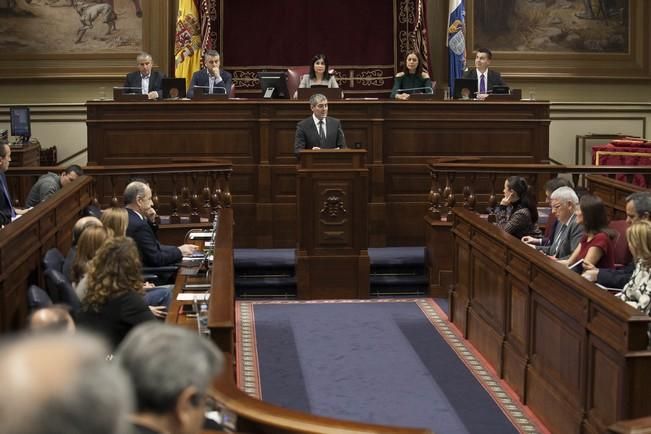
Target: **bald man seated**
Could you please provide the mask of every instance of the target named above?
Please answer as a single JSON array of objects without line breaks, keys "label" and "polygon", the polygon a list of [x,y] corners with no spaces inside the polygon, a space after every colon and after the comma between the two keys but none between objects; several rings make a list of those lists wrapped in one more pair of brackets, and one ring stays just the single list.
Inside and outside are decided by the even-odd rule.
[{"label": "bald man seated", "polygon": [[28,322],[28,326],[30,330],[35,332],[56,331],[65,331],[71,333],[73,333],[76,329],[74,321],[71,316],[69,310],[66,306],[55,305],[35,310],[30,316]]},{"label": "bald man seated", "polygon": [[123,434],[129,432],[129,413],[132,409],[133,395],[128,379],[120,367],[105,360],[109,348],[98,338],[83,334],[51,333],[24,335],[5,342],[0,351],[0,433],[76,434]]}]

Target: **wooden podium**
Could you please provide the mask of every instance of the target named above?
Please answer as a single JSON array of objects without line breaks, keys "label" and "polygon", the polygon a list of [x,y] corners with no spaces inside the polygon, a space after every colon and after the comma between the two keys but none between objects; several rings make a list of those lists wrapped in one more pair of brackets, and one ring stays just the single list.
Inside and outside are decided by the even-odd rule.
[{"label": "wooden podium", "polygon": [[300,152],[297,170],[297,233],[296,272],[298,297],[302,299],[348,299],[369,297],[369,273],[367,209],[368,203],[368,170],[365,165],[366,150],[348,149],[306,150]]}]

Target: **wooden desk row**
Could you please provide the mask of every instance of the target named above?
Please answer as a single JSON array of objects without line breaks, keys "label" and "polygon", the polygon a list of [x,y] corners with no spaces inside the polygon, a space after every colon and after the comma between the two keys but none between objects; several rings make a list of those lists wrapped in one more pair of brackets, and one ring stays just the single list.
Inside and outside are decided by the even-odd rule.
[{"label": "wooden desk row", "polygon": [[84,176],[78,180],[65,186],[47,201],[33,209],[17,220],[0,230],[0,333],[17,330],[23,326],[28,315],[27,290],[30,284],[39,284],[42,288],[44,280],[41,262],[46,250],[56,246],[61,252],[67,252],[71,244],[72,227],[87,206],[91,204],[93,197],[92,177]]},{"label": "wooden desk row", "polygon": [[648,398],[651,385],[651,352],[647,348],[649,341],[647,334],[651,319],[563,266],[552,261],[468,210],[454,208],[453,286],[450,295],[450,319],[493,366],[499,374],[553,433],[602,433],[615,421],[651,415],[651,402]]},{"label": "wooden desk row", "polygon": [[[301,101],[230,100],[226,101],[185,101],[129,102],[94,101],[87,103],[88,165],[150,164],[166,162],[221,158],[233,162],[232,190],[238,223],[235,232],[235,247],[288,248],[296,246],[296,159],[293,148],[296,122],[311,114],[308,103]],[[549,101],[433,101],[343,100],[329,102],[329,114],[342,120],[347,142],[350,147],[358,146],[368,152],[366,164],[369,169],[369,246],[374,247],[393,245],[423,245],[422,217],[427,209],[427,192],[430,184],[427,163],[432,157],[465,155],[486,157],[486,161],[532,163],[548,160],[549,124]]]}]

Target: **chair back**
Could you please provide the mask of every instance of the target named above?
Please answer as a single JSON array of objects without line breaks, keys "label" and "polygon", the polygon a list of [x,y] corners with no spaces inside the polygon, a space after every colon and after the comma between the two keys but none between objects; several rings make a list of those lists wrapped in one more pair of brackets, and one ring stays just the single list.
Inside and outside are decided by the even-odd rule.
[{"label": "chair back", "polygon": [[625,220],[614,220],[609,223],[608,227],[616,233],[615,238],[613,241],[614,255],[615,266],[620,267],[629,263],[632,261],[632,255],[628,247],[626,236],[626,232],[628,225]]},{"label": "chair back", "polygon": [[31,285],[28,287],[27,294],[28,304],[30,311],[34,311],[42,308],[50,306],[53,304],[52,301],[45,290],[35,285]]},{"label": "chair back", "polygon": [[287,73],[288,73],[287,84],[288,92],[291,98],[293,98],[299,86],[300,82],[302,76],[309,73],[309,66],[296,66],[288,68]]},{"label": "chair back", "polygon": [[67,279],[60,270],[48,269],[45,273],[46,286],[52,301],[56,303],[62,303],[68,305],[72,310],[72,312],[78,312],[80,308],[80,301],[70,282]]},{"label": "chair back", "polygon": [[52,269],[62,272],[65,259],[61,252],[55,247],[48,250],[45,254],[43,260],[43,267],[45,270]]}]

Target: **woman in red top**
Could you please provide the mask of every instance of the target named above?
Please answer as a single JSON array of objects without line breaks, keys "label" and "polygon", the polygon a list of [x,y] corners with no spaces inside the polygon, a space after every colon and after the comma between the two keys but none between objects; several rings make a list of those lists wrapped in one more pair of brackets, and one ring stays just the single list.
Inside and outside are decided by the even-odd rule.
[{"label": "woman in red top", "polygon": [[580,200],[580,206],[575,214],[578,223],[583,225],[585,233],[579,244],[572,254],[568,259],[558,262],[570,265],[581,259],[594,265],[599,268],[614,268],[614,247],[611,238],[611,234],[608,228],[608,220],[606,210],[600,198],[590,195],[584,195]]}]

